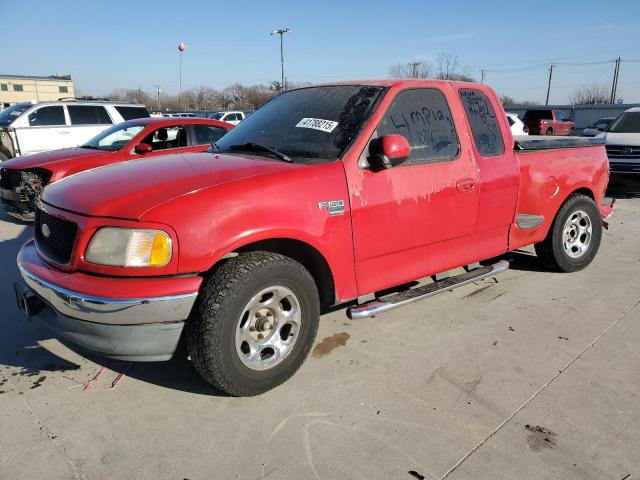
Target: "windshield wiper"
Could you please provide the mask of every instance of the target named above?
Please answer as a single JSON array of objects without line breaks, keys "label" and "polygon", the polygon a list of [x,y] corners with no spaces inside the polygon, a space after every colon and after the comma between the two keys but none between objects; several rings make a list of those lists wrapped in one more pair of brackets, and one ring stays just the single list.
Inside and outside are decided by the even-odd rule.
[{"label": "windshield wiper", "polygon": [[87,144],[83,145],[81,145],[80,148],[92,149],[97,150],[102,150],[99,147]]},{"label": "windshield wiper", "polygon": [[235,150],[258,151],[263,151],[271,153],[279,159],[285,161],[289,163],[293,163],[293,161],[290,157],[274,148],[264,145],[251,142],[247,142],[249,143],[228,146],[230,150]]}]

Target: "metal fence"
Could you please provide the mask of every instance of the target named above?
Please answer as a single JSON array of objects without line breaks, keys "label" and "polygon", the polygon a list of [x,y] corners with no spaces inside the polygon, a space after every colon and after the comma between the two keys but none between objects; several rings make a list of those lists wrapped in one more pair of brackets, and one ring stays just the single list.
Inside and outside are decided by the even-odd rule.
[{"label": "metal fence", "polygon": [[527,110],[538,109],[549,109],[560,110],[566,113],[575,122],[575,128],[577,132],[590,126],[598,120],[602,118],[611,117],[616,117],[629,108],[640,106],[640,104],[605,104],[601,105],[554,105],[544,106],[540,105],[522,106],[505,106],[505,111],[516,114],[522,119]]}]

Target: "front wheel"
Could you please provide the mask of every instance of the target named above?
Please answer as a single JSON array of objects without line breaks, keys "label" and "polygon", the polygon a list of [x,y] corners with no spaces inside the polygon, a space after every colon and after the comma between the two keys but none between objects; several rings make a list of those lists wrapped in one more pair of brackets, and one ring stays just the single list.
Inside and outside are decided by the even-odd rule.
[{"label": "front wheel", "polygon": [[219,389],[234,396],[252,396],[268,391],[290,378],[304,362],[314,341],[319,321],[319,295],[313,278],[303,266],[289,257],[269,252],[249,252],[227,261],[207,280],[186,328],[187,346],[196,369],[204,379]]},{"label": "front wheel", "polygon": [[548,129],[546,132],[547,137],[548,136],[552,136],[553,135],[553,131],[552,129]]},{"label": "front wheel", "polygon": [[544,241],[535,245],[536,254],[547,268],[563,272],[571,272],[582,270],[592,262],[599,248],[602,235],[602,224],[597,206],[591,198],[578,194],[574,194],[567,199],[558,212]]}]

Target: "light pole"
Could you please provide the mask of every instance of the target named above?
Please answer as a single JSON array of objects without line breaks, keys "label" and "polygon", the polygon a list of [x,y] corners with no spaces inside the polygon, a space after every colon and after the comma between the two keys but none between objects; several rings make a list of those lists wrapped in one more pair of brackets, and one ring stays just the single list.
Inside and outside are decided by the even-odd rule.
[{"label": "light pole", "polygon": [[283,35],[286,33],[292,32],[292,28],[283,28],[272,31],[270,34],[272,36],[276,34],[280,35],[281,70],[281,91],[285,90],[284,62],[283,43]]},{"label": "light pole", "polygon": [[178,100],[179,106],[178,110],[181,110],[181,101],[182,79],[182,53],[183,53],[185,49],[185,45],[181,42],[178,47],[179,55],[179,96]]}]

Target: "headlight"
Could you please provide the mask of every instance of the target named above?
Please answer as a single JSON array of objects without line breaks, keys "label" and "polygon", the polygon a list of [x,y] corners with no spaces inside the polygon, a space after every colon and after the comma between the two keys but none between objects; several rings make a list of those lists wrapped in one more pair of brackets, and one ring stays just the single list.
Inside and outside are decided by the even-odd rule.
[{"label": "headlight", "polygon": [[134,229],[114,227],[105,227],[99,229],[92,238],[86,251],[85,258],[88,262],[97,264],[115,266],[130,267],[165,266],[171,259],[172,252],[171,237],[165,232],[160,230],[146,229]]}]

